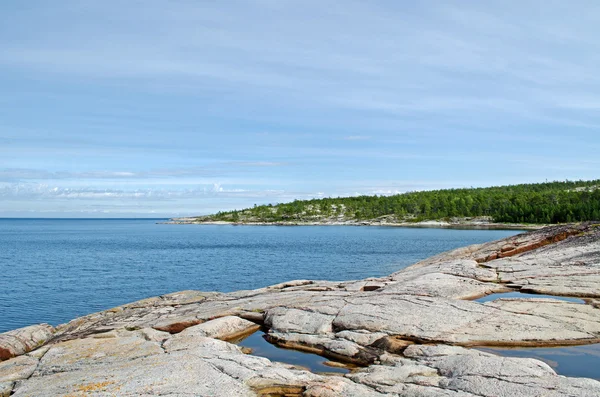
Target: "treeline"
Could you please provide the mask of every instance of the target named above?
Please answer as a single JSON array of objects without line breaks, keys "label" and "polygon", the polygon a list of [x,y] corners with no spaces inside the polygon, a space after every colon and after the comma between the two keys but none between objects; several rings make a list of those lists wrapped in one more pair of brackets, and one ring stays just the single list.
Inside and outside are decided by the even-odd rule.
[{"label": "treeline", "polygon": [[246,210],[223,212],[209,217],[214,220],[275,222],[337,217],[347,219],[366,220],[388,215],[395,216],[398,220],[417,221],[461,217],[490,216],[495,222],[518,223],[559,223],[579,221],[600,220],[600,180],[593,181],[572,181],[479,188],[456,189],[414,192],[390,196],[363,196],[331,198],[296,201],[284,204],[256,206]]}]

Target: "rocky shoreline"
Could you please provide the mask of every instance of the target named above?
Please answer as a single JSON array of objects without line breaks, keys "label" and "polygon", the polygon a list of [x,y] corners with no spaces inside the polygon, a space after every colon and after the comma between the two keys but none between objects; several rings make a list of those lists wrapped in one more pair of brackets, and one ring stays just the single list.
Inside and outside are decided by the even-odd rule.
[{"label": "rocky shoreline", "polygon": [[363,220],[337,220],[293,221],[270,222],[252,221],[247,221],[233,222],[191,217],[186,217],[182,218],[173,218],[166,222],[159,222],[163,224],[232,225],[273,226],[376,226],[395,227],[418,228],[437,228],[460,229],[485,229],[508,230],[537,230],[549,226],[547,225],[510,223],[502,223],[494,222],[488,219],[476,218],[457,218],[449,220],[432,220],[416,222],[402,222],[392,221],[385,219]]},{"label": "rocky shoreline", "polygon": [[[599,380],[560,376],[546,363],[530,358],[508,358],[476,350],[472,346],[532,347],[600,344],[600,223],[589,223],[549,227],[489,243],[462,248],[432,257],[387,277],[342,282],[297,280],[255,290],[226,293],[185,291],[139,301],[73,320],[56,328],[43,324],[0,334],[0,389],[0,396],[314,396],[444,396],[461,397],[484,396],[600,396]],[[285,347],[312,352],[357,366],[344,376],[314,373],[303,368],[267,360],[229,342],[262,328],[266,329],[269,342]],[[583,298],[584,304],[544,298],[533,299],[513,298],[481,303],[472,300],[492,293],[518,292]]]}]

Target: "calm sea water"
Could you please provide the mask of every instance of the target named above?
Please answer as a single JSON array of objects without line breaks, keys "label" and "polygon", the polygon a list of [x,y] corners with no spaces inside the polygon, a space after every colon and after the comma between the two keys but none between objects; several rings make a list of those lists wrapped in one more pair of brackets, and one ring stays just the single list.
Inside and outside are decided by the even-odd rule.
[{"label": "calm sea water", "polygon": [[48,220],[0,219],[0,332],[44,321],[54,325],[66,322],[76,317],[148,297],[188,289],[225,292],[242,289],[253,289],[293,279],[345,280],[387,275],[426,257],[461,246],[494,240],[518,233],[518,231],[418,229],[379,227],[307,227],[191,225],[160,225],[154,220]]},{"label": "calm sea water", "polygon": [[483,348],[477,349],[499,355],[509,357],[534,358],[546,362],[556,372],[561,375],[575,377],[585,377],[600,380],[600,344],[593,344],[589,345],[573,346],[547,348],[518,348],[512,349],[490,348]]}]

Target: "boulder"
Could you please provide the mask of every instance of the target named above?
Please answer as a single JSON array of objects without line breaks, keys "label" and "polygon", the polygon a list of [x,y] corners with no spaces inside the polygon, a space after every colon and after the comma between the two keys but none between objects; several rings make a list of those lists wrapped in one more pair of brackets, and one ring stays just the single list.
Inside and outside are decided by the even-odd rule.
[{"label": "boulder", "polygon": [[55,334],[55,328],[47,324],[40,324],[26,327],[0,334],[0,361],[21,355],[41,346],[46,342]]}]

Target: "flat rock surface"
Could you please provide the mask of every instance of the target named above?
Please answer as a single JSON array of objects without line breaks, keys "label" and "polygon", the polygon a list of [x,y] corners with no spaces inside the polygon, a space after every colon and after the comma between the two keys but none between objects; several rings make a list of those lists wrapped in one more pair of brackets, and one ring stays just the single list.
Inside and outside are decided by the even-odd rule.
[{"label": "flat rock surface", "polygon": [[[185,291],[147,299],[79,318],[54,329],[47,325],[32,326],[0,335],[0,351],[4,352],[0,364],[0,396],[140,396],[254,396],[468,396],[600,396],[600,381],[559,376],[547,364],[534,359],[501,357],[470,349],[469,346],[551,346],[600,342],[600,228],[596,223],[551,227],[498,241],[442,253],[387,277],[343,282],[296,280],[256,290],[227,293]],[[261,326],[266,328],[269,342],[362,366],[343,376],[312,373],[304,369],[247,354],[238,346],[227,341],[256,331]],[[515,291],[582,297],[586,305],[550,299],[503,299],[482,303],[471,300],[488,294]]]}]

